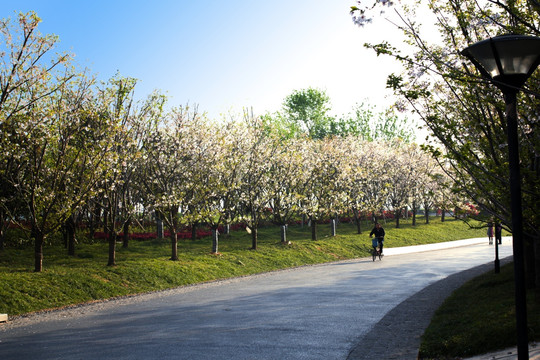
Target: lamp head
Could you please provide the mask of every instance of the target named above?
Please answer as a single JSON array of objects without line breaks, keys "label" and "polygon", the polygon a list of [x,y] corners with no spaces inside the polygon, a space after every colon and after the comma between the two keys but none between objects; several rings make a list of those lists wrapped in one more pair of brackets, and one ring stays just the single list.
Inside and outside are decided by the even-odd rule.
[{"label": "lamp head", "polygon": [[504,91],[512,90],[517,92],[524,84],[540,63],[540,38],[532,36],[520,35],[502,35],[475,43],[462,50],[461,54],[469,58],[483,75]]}]

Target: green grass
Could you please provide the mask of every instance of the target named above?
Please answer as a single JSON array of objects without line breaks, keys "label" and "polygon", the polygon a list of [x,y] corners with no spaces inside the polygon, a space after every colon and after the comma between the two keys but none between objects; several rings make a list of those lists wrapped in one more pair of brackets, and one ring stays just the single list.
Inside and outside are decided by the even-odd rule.
[{"label": "green grass", "polygon": [[[251,236],[244,231],[233,232],[230,236],[220,236],[219,255],[211,254],[211,239],[181,240],[178,245],[179,261],[169,261],[171,251],[168,239],[145,241],[131,241],[128,248],[122,248],[121,243],[117,245],[116,266],[106,266],[108,258],[108,244],[101,242],[81,242],[76,249],[76,256],[70,257],[62,246],[49,245],[44,248],[44,272],[33,273],[33,247],[8,248],[0,253],[0,312],[12,316],[110,298],[177,287],[192,284],[300,266],[369,256],[371,242],[368,236],[371,226],[363,222],[363,234],[357,234],[355,224],[340,223],[337,237],[329,237],[330,225],[318,225],[318,241],[312,241],[310,227],[290,226],[287,235],[290,245],[281,244],[279,227],[272,226],[259,229],[258,251],[251,250]],[[513,292],[507,268],[497,277],[483,277],[458,294],[452,311],[442,309],[437,314],[424,338],[422,349],[428,357],[436,358],[454,353],[455,349],[471,349],[482,352],[515,343],[513,319]],[[461,221],[448,219],[443,223],[434,217],[427,226],[421,217],[413,228],[409,220],[402,220],[398,230],[393,222],[383,223],[386,233],[385,247],[397,247],[487,236],[484,229],[471,229]],[[539,309],[533,307],[528,317],[540,319]],[[533,323],[539,341],[540,326]],[[478,292],[471,291],[470,286],[478,288]],[[505,324],[494,323],[495,318]],[[470,344],[474,341],[485,345]],[[488,303],[496,308],[487,308]],[[461,310],[469,310],[466,315]],[[448,336],[440,333],[447,331]]]},{"label": "green grass", "polygon": [[[0,278],[2,285],[0,289],[0,313],[7,313],[11,316],[91,301],[151,291],[298,266],[369,256],[370,245],[368,224],[364,224],[364,232],[358,236],[354,224],[342,223],[338,225],[338,237],[329,237],[330,225],[318,225],[318,241],[311,241],[310,227],[290,226],[287,236],[292,245],[281,245],[280,240],[280,228],[275,226],[264,227],[259,230],[258,251],[249,250],[252,237],[244,231],[233,232],[230,236],[220,236],[219,255],[210,254],[211,242],[209,237],[194,241],[182,240],[178,244],[179,261],[170,261],[170,243],[168,239],[145,241],[131,241],[128,248],[122,248],[120,242],[117,247],[116,266],[106,266],[108,258],[108,244],[101,242],[91,244],[83,243],[76,245],[76,256],[70,258],[63,246],[49,245],[44,248],[43,273],[33,273],[33,248],[8,248],[0,253]],[[387,233],[385,246],[391,247],[483,236],[483,230],[473,230],[460,221],[449,219],[443,223],[434,218],[428,226],[419,220],[415,227],[403,219],[398,230],[392,222],[384,224]]]},{"label": "green grass", "polygon": [[[467,357],[516,346],[516,335],[514,293],[514,278],[513,263],[502,267],[500,274],[489,272],[470,281],[453,293],[436,312],[429,326],[423,335],[420,350],[420,359],[448,359]],[[529,336],[529,341],[540,341],[540,304],[535,299],[534,291],[528,291],[527,297]]]}]

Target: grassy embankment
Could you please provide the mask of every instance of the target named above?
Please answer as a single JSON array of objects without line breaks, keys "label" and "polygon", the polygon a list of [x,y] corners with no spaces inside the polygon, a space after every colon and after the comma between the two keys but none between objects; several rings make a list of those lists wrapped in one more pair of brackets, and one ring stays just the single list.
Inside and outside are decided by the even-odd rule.
[{"label": "grassy embankment", "polygon": [[[44,248],[44,272],[33,273],[33,248],[14,249],[8,248],[0,253],[0,313],[15,315],[90,301],[163,289],[226,278],[264,272],[284,268],[369,256],[370,243],[368,235],[370,229],[364,224],[363,234],[358,235],[353,224],[340,223],[337,237],[330,237],[330,225],[318,224],[318,241],[312,241],[310,228],[297,225],[290,226],[287,235],[290,245],[281,245],[280,240],[280,228],[276,226],[260,228],[259,233],[258,251],[249,250],[252,238],[244,231],[234,231],[228,236],[220,236],[219,255],[211,255],[211,237],[195,240],[181,240],[178,245],[179,261],[170,261],[170,243],[169,239],[137,241],[132,239],[126,249],[118,242],[115,267],[106,266],[108,258],[108,244],[104,241],[92,244],[78,244],[75,257],[70,257],[62,245],[49,245]],[[387,234],[386,247],[392,247],[483,236],[485,231],[469,229],[466,224],[450,219],[443,223],[434,218],[428,226],[420,219],[415,228],[402,219],[400,228],[396,230],[393,222],[384,223]]]},{"label": "grassy embankment", "polygon": [[[516,346],[514,275],[513,263],[501,267],[500,274],[489,272],[468,282],[454,292],[437,311],[432,319],[431,323],[423,335],[420,350],[420,359],[453,359],[473,356]],[[529,335],[529,341],[540,341],[540,293],[535,294],[533,290],[528,290],[527,295],[527,304]]]},{"label": "grassy embankment", "polygon": [[[329,237],[329,225],[319,225],[319,241],[310,240],[311,233],[309,227],[290,226],[287,237],[291,245],[280,244],[280,230],[277,226],[259,229],[259,244],[257,252],[250,250],[251,238],[244,230],[220,238],[220,255],[210,254],[211,238],[204,238],[196,241],[184,240],[179,242],[179,261],[170,261],[170,244],[167,239],[139,241],[132,240],[127,248],[117,247],[116,266],[106,267],[108,245],[103,242],[91,244],[78,244],[75,257],[69,257],[62,246],[47,245],[44,252],[44,272],[33,273],[33,248],[7,249],[0,253],[0,313],[7,313],[11,316],[114,297],[158,290],[197,283],[299,266],[368,256],[370,247],[369,230],[364,223],[364,233],[358,236],[354,225],[343,223],[338,226],[338,237]],[[426,334],[423,349],[436,344],[434,348],[450,354],[452,347],[467,348],[472,336],[461,336],[469,325],[483,326],[487,323],[480,318],[480,313],[487,313],[488,318],[497,316],[504,319],[509,325],[493,324],[498,328],[513,328],[511,314],[507,316],[497,315],[512,313],[512,302],[499,300],[499,291],[513,295],[507,275],[502,274],[494,279],[483,280],[478,286],[480,293],[466,289],[458,298],[458,306],[452,311],[442,310],[442,314],[451,314],[449,319],[435,319],[431,326],[430,335]],[[449,219],[443,223],[433,218],[428,226],[421,219],[414,228],[409,221],[402,221],[400,229],[395,229],[392,221],[384,225],[387,233],[386,247],[396,247],[485,236],[485,229],[473,230],[460,221]],[[500,337],[513,341],[511,330],[494,337],[498,346],[502,344]],[[540,310],[537,306],[529,311],[529,318],[540,318]],[[492,331],[482,326],[481,330],[470,330],[491,338]],[[442,331],[449,328],[454,340],[444,340]],[[464,322],[464,329],[455,327],[458,322]],[[457,310],[469,310],[472,314],[465,315]],[[486,308],[490,304],[501,308]],[[471,322],[471,315],[479,319]],[[480,310],[475,310],[476,305],[482,305]],[[501,285],[503,290],[493,289]],[[496,292],[487,294],[487,290]],[[454,339],[461,338],[461,343]],[[487,300],[479,302],[479,298]]]}]

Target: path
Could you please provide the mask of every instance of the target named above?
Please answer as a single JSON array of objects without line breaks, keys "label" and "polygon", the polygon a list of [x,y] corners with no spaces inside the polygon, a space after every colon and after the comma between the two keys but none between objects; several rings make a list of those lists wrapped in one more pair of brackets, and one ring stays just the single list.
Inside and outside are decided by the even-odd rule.
[{"label": "path", "polygon": [[[484,240],[479,244],[442,250],[405,254],[400,254],[400,250],[384,249],[389,255],[381,261],[372,262],[371,258],[311,266],[194,286],[100,303],[18,319],[0,326],[0,355],[3,360],[48,359],[87,359],[92,357],[102,359],[343,359],[353,356],[364,338],[372,333],[380,321],[396,307],[423,289],[455,273],[493,261],[494,251]],[[511,242],[506,238],[500,248],[501,259],[511,255]]]}]

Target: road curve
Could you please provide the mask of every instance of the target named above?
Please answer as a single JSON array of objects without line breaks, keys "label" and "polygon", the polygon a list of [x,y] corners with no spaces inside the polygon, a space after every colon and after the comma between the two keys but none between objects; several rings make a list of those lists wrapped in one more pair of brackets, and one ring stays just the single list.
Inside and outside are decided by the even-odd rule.
[{"label": "road curve", "polygon": [[[280,271],[186,287],[18,318],[0,326],[0,356],[3,360],[50,359],[206,359],[346,359],[359,350],[358,345],[392,309],[427,287],[456,273],[494,261],[494,247],[487,244],[487,238],[458,244],[463,246],[434,250],[429,247],[417,248],[412,254],[409,249],[384,249],[388,254],[381,262],[366,258]],[[511,239],[505,238],[499,249],[501,259],[512,255]]]}]

